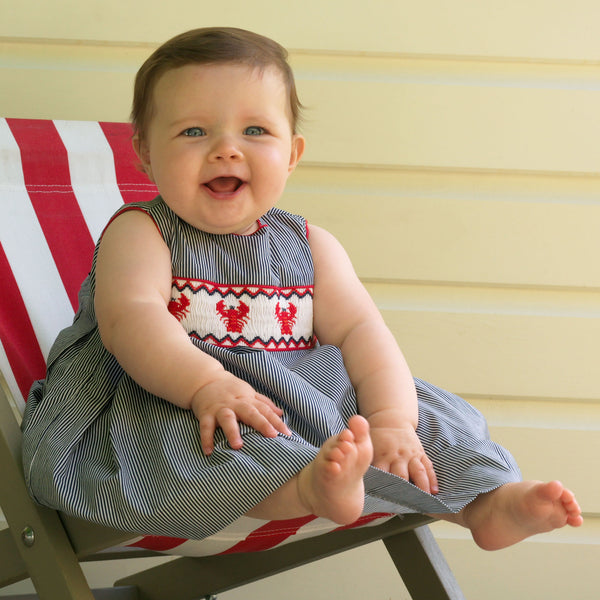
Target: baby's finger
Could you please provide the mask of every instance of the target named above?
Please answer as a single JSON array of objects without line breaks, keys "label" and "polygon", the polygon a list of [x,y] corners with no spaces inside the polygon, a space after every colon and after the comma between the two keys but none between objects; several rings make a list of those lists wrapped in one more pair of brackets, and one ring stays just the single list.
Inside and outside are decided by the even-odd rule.
[{"label": "baby's finger", "polygon": [[428,472],[420,457],[413,457],[409,463],[410,480],[419,488],[427,493],[431,493],[431,486]]},{"label": "baby's finger", "polygon": [[214,437],[216,429],[216,420],[210,415],[202,415],[199,420],[199,426],[202,449],[206,456],[211,454],[214,449]]},{"label": "baby's finger", "polygon": [[436,473],[434,469],[433,464],[429,458],[425,456],[422,461],[425,467],[429,481],[430,487],[430,493],[435,495],[435,494],[439,493],[439,486]]},{"label": "baby's finger", "polygon": [[[416,457],[411,460],[408,466],[410,473],[410,479],[416,486],[429,494],[438,493],[433,491],[432,481],[430,479],[430,472],[425,463],[430,461],[425,455],[424,457]],[[437,484],[437,477],[436,479],[436,486]]]},{"label": "baby's finger", "polygon": [[275,408],[279,412],[275,412],[266,406],[264,409],[259,409],[264,418],[274,427],[276,431],[285,435],[292,435],[292,433],[285,423],[281,418],[283,414],[282,410],[275,407]]},{"label": "baby's finger", "polygon": [[271,423],[267,415],[271,418],[271,415],[277,419],[280,418],[267,407],[261,403],[254,405],[247,402],[237,408],[237,419],[241,422],[251,427],[266,437],[276,437],[279,431]]},{"label": "baby's finger", "polygon": [[375,466],[391,473],[408,481],[409,479],[409,472],[407,463],[403,460],[397,459],[390,464],[384,462],[379,464],[383,466],[379,466],[376,462],[374,465]]},{"label": "baby's finger", "polygon": [[241,449],[243,442],[240,432],[237,416],[233,410],[226,408],[222,408],[217,412],[216,421],[221,428],[230,446],[234,449]]},{"label": "baby's finger", "polygon": [[269,409],[277,414],[277,415],[282,416],[284,411],[280,408],[268,397],[258,393],[256,393],[256,399],[265,404]]}]

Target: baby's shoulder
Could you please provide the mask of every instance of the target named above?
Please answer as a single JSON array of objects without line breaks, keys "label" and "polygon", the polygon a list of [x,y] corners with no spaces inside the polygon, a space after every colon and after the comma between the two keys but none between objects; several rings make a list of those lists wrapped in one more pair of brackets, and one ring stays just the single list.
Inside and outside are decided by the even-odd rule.
[{"label": "baby's shoulder", "polygon": [[287,211],[277,208],[273,208],[260,218],[260,224],[264,226],[268,226],[275,235],[280,234],[284,234],[289,232],[302,239],[306,240],[308,237],[308,225],[307,221],[303,216],[291,213]]}]

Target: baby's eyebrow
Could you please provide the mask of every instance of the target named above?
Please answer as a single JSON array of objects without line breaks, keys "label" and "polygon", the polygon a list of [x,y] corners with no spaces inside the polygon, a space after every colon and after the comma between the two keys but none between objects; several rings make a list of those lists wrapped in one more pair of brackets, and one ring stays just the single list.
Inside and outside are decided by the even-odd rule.
[{"label": "baby's eyebrow", "polygon": [[192,116],[187,116],[167,122],[169,127],[183,127],[184,125],[188,126],[197,125],[201,123],[205,120],[203,116],[197,115],[190,115]]},{"label": "baby's eyebrow", "polygon": [[[254,113],[256,114],[250,114],[243,119],[244,123],[248,126],[256,125],[264,127],[269,130],[275,129],[278,125],[281,126],[278,120],[266,114]],[[286,122],[290,120],[286,118]]]}]

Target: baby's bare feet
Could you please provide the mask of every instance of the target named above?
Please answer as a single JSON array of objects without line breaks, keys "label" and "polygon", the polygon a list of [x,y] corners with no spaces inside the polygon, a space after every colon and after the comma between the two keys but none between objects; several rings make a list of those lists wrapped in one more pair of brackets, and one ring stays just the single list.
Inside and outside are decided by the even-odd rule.
[{"label": "baby's bare feet", "polygon": [[556,480],[546,483],[534,481],[526,481],[507,484],[478,498],[464,509],[463,520],[465,525],[470,528],[475,542],[481,547],[488,550],[495,550],[509,546],[535,534],[546,532],[568,525],[578,527],[583,523],[580,508],[573,493]]},{"label": "baby's bare feet", "polygon": [[298,494],[303,504],[312,514],[329,519],[339,524],[350,524],[359,518],[362,512],[364,503],[364,491],[363,476],[371,463],[373,450],[369,433],[369,423],[361,416],[354,416],[349,420],[348,429],[326,441],[314,461],[301,471],[297,480]]}]

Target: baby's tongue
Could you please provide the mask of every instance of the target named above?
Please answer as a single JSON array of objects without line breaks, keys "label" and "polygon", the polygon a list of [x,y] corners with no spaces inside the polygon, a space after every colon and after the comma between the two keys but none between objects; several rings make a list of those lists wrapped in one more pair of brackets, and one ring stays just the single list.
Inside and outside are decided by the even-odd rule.
[{"label": "baby's tongue", "polygon": [[221,193],[234,192],[238,188],[240,181],[237,177],[220,177],[214,179],[207,183],[207,186],[214,192]]}]

